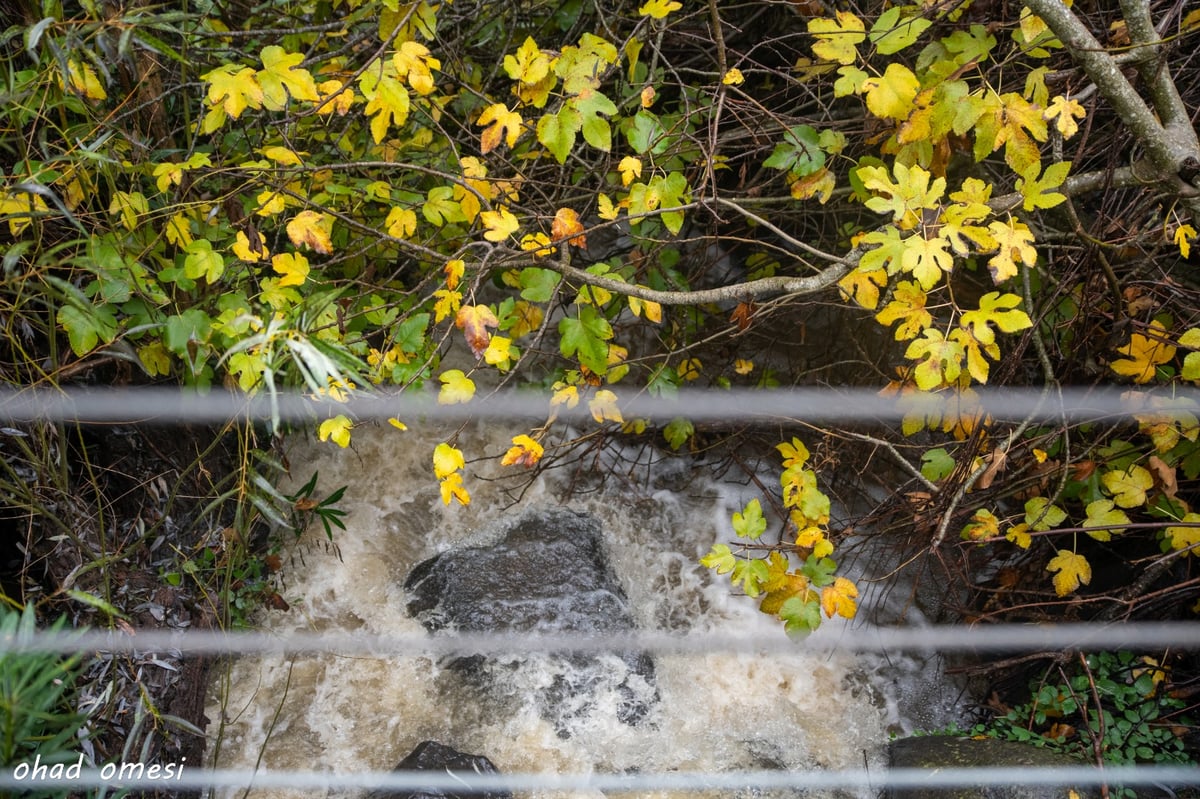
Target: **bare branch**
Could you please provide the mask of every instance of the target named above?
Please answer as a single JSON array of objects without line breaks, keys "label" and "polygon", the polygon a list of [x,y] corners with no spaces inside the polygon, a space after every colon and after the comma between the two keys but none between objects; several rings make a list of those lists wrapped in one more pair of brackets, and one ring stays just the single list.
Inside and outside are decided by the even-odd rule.
[{"label": "bare branch", "polygon": [[[1186,107],[1179,93],[1158,43],[1159,36],[1150,16],[1149,0],[1121,0],[1121,6],[1131,40],[1137,47],[1132,51],[1138,64],[1139,74],[1149,90],[1151,100],[1165,128],[1186,127],[1195,142],[1195,136]],[[1181,129],[1178,134],[1188,135]]]}]

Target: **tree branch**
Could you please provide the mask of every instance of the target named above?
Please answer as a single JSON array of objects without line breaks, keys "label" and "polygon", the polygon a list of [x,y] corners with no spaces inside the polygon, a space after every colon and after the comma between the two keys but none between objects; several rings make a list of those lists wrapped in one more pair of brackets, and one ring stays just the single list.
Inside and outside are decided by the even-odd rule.
[{"label": "tree branch", "polygon": [[[1172,77],[1158,43],[1160,38],[1151,19],[1148,0],[1121,0],[1122,11],[1132,43],[1136,46],[1133,51],[1141,79],[1149,89],[1150,98],[1165,128],[1185,127],[1195,142],[1195,133],[1191,126],[1189,115]],[[1179,135],[1188,135],[1181,129]]]}]

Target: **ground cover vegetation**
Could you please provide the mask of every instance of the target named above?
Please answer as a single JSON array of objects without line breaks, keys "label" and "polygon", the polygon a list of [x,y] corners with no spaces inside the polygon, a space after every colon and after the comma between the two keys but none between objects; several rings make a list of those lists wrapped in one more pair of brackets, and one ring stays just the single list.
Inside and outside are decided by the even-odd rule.
[{"label": "ground cover vegetation", "polygon": [[[919,4],[788,2],[401,2],[397,0],[129,3],[5,0],[0,95],[3,379],[9,387],[163,383],[255,393],[293,388],[338,399],[360,390],[428,391],[444,404],[479,403],[496,387],[539,389],[547,422],[516,431],[506,453],[464,453],[451,438],[433,451],[430,487],[446,503],[470,503],[470,459],[494,456],[514,471],[544,468],[573,446],[555,411],[585,403],[597,426],[582,443],[637,439],[696,458],[743,431],[679,418],[660,426],[622,415],[622,398],[689,387],[767,389],[803,384],[875,386],[906,409],[901,428],[812,429],[780,421],[776,486],[732,516],[731,535],[701,561],[799,637],[831,617],[855,617],[860,588],[846,573],[855,533],[871,528],[894,539],[895,564],[935,577],[948,610],[976,621],[1192,617],[1200,594],[1195,558],[1200,539],[1200,421],[1190,392],[1200,380],[1200,287],[1192,251],[1200,226],[1200,153],[1193,118],[1200,105],[1200,13],[1173,2],[934,2]],[[280,535],[318,516],[333,539],[337,498],[280,495],[272,425],[198,431],[193,444],[123,476],[111,457],[115,432],[50,424],[3,431],[4,479],[21,580],[4,589],[20,605],[36,563],[52,567],[38,601],[107,624],[129,622],[112,570],[154,564],[158,609],[186,594],[196,617],[236,624],[251,605],[287,606],[278,589]],[[1130,423],[998,424],[979,410],[980,386],[1159,388],[1130,396]],[[834,519],[834,480],[876,469],[897,485],[868,515]],[[349,411],[314,420],[313,432],[332,446],[352,447],[357,421]],[[1182,695],[1196,662],[1160,652],[1156,662]]]}]

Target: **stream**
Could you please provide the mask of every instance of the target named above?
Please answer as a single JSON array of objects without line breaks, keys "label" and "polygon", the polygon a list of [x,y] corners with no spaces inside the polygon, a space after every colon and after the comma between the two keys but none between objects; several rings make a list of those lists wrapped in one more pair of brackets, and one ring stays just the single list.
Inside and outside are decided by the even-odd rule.
[{"label": "stream", "polygon": [[[801,641],[787,657],[734,652],[655,656],[656,699],[646,717],[631,724],[604,695],[594,696],[564,725],[544,718],[531,696],[553,677],[528,664],[511,683],[488,690],[468,684],[435,657],[266,656],[242,658],[222,669],[209,694],[209,761],[217,767],[346,772],[390,769],[425,739],[489,758],[502,773],[548,771],[584,773],[689,770],[882,768],[888,736],[937,727],[955,719],[956,688],[943,678],[937,658],[841,652],[807,653]],[[288,455],[297,487],[319,471],[318,499],[345,485],[346,531],[335,532],[340,561],[329,549],[320,523],[314,524],[285,558],[285,596],[292,609],[261,616],[262,628],[286,639],[288,632],[334,630],[418,635],[425,630],[409,613],[404,581],[418,563],[446,550],[491,542],[513,519],[531,509],[569,509],[589,514],[599,523],[610,567],[623,587],[634,622],[641,630],[783,636],[782,627],[697,562],[715,541],[730,541],[729,516],[760,492],[753,484],[716,481],[686,459],[611,448],[544,472],[533,482],[523,467],[500,467],[498,456],[524,428],[496,421],[463,428],[455,442],[468,459],[464,477],[472,502],[443,506],[431,465],[431,453],[454,429],[360,425],[345,451],[329,443],[296,441]],[[251,791],[251,797],[313,797],[315,791]],[[863,583],[863,606],[904,591],[875,592]],[[838,636],[839,623],[827,622],[815,635]],[[738,796],[798,795],[746,791]],[[601,683],[590,691],[617,690]]]}]

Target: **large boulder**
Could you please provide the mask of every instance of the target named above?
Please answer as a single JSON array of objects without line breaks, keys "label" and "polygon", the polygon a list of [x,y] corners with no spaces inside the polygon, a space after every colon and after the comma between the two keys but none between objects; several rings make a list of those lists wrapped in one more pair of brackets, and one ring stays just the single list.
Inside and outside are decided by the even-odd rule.
[{"label": "large boulder", "polygon": [[[1075,767],[1087,764],[1063,754],[1025,744],[994,739],[932,735],[897,739],[889,744],[889,758],[892,768],[918,768],[922,769],[1004,767],[1016,768]],[[894,789],[887,794],[888,799],[1069,799],[1072,787],[1018,786],[978,786],[955,788],[930,788]],[[1091,797],[1093,792],[1075,786],[1073,792],[1080,797]]]},{"label": "large boulder", "polygon": [[[459,772],[466,774],[498,774],[499,772],[491,761],[484,756],[468,754],[434,741],[423,741],[397,765],[394,771],[400,772],[413,771],[430,771],[442,774]],[[369,799],[469,799],[513,799],[510,792],[469,792],[423,789],[416,792],[375,791],[369,795]]]},{"label": "large boulder", "polygon": [[[431,631],[614,634],[633,632],[635,625],[628,601],[605,556],[600,525],[591,516],[564,510],[541,510],[524,514],[491,545],[466,547],[444,552],[415,566],[404,584],[409,594],[408,612]],[[656,698],[653,661],[646,653],[620,652],[609,655],[577,655],[514,659],[459,658],[450,664],[461,673],[477,677],[490,674],[489,683],[509,683],[513,671],[528,671],[536,664],[539,713],[556,723],[560,735],[568,736],[568,720],[593,710],[594,697],[603,694],[616,704],[616,716],[629,725],[640,721]]]}]

